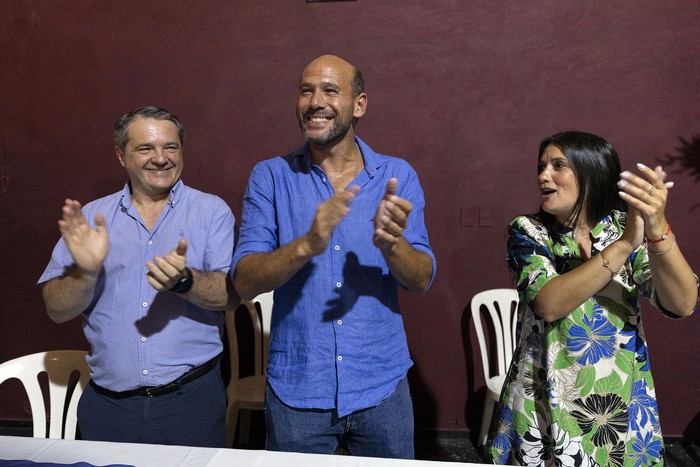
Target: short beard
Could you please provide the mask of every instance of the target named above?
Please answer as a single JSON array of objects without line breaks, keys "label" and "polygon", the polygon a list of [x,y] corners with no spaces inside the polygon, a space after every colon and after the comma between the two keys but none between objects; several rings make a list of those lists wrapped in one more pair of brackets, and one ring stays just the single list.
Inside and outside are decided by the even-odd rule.
[{"label": "short beard", "polygon": [[315,145],[324,146],[341,139],[345,136],[352,126],[352,118],[347,122],[339,121],[336,117],[333,121],[333,123],[326,133],[315,137],[309,135],[303,122],[304,116],[298,116],[298,122],[301,130],[306,140],[310,143]]}]

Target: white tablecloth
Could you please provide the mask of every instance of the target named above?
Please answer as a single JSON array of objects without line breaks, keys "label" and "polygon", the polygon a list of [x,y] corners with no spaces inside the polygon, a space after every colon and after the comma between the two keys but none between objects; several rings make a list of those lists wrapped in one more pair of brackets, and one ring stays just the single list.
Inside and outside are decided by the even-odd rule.
[{"label": "white tablecloth", "polygon": [[138,467],[175,467],[220,466],[233,467],[244,466],[267,467],[291,467],[296,466],[317,467],[419,467],[476,466],[477,464],[466,463],[401,460],[346,456],[288,453],[258,450],[224,449],[121,443],[47,439],[37,438],[0,436],[0,460],[29,460],[35,462],[48,462],[62,464],[70,464],[84,462],[98,466],[113,464],[125,464]]}]

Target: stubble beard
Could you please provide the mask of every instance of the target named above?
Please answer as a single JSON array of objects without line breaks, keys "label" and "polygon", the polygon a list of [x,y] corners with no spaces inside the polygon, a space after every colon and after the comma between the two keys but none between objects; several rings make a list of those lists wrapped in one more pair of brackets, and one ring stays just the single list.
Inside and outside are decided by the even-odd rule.
[{"label": "stubble beard", "polygon": [[298,122],[301,130],[306,140],[310,143],[316,145],[327,145],[344,137],[350,129],[352,125],[352,118],[348,119],[348,121],[344,121],[334,118],[331,127],[324,133],[314,136],[310,135],[304,123],[305,115],[297,115]]}]

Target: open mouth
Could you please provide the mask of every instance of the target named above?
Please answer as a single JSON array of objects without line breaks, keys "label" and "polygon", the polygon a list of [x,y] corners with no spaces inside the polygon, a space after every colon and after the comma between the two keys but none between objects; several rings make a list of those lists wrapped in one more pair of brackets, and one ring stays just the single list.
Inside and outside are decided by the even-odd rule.
[{"label": "open mouth", "polygon": [[323,125],[332,120],[332,116],[306,115],[306,119],[308,124],[317,125]]},{"label": "open mouth", "polygon": [[556,190],[555,189],[547,188],[543,188],[542,187],[541,192],[543,196],[547,196],[552,194],[556,192]]}]

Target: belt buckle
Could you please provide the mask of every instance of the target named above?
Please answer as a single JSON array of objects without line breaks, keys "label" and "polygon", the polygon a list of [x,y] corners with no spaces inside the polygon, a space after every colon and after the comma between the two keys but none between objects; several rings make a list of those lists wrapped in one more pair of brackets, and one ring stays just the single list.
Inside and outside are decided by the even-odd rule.
[{"label": "belt buckle", "polygon": [[145,391],[145,395],[150,398],[156,397],[172,392],[170,389],[172,383],[166,385],[154,387],[146,388]]},{"label": "belt buckle", "polygon": [[169,394],[179,389],[181,385],[179,380],[165,385],[155,387],[145,388],[145,395],[150,398],[157,397],[163,395]]}]

